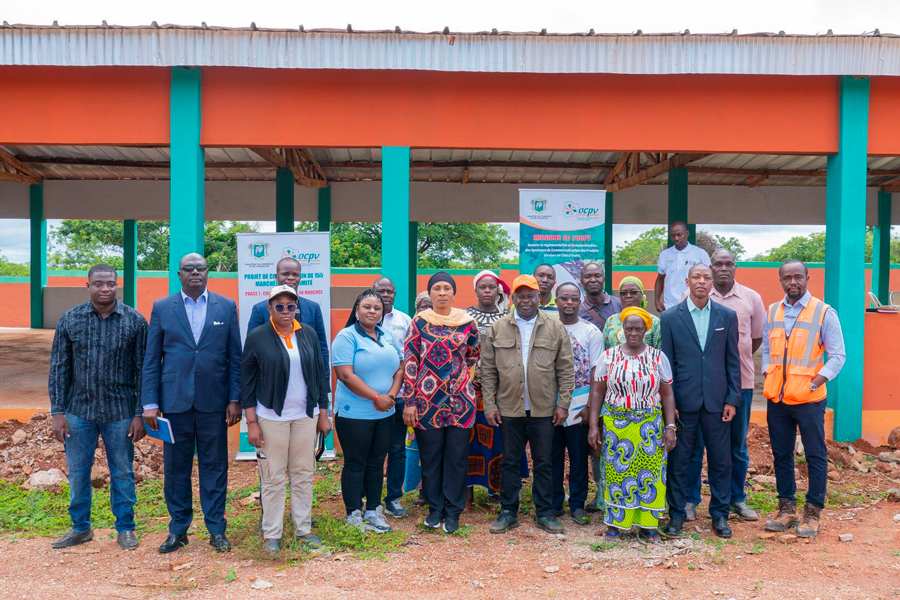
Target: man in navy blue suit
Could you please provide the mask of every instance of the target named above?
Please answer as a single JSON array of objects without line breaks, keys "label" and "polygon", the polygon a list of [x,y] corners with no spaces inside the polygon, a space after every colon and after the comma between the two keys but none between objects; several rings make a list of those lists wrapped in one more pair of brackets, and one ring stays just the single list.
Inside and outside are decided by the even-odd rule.
[{"label": "man in navy blue suit", "polygon": [[662,532],[670,537],[680,535],[686,516],[685,507],[688,469],[698,430],[706,441],[711,499],[709,508],[715,535],[729,539],[732,533],[728,524],[731,473],[730,424],[740,403],[741,372],[738,344],[738,323],[736,313],[723,305],[709,301],[709,294],[713,284],[712,272],[708,265],[698,264],[690,268],[686,281],[690,296],[661,314],[662,350],[671,363],[676,408],[682,427],[676,447],[668,456],[667,481],[667,498],[670,520]]},{"label": "man in navy blue suit", "polygon": [[[314,328],[318,339],[327,381],[330,388],[330,368],[328,342],[322,312],[318,303],[299,296],[297,303],[296,319],[299,323],[308,325]],[[286,257],[279,260],[276,266],[276,275],[277,285],[286,285],[299,292],[298,288],[301,280],[301,263],[293,257]],[[270,318],[268,307],[268,300],[263,300],[253,306],[248,324],[247,333],[268,322]]]},{"label": "man in navy blue suit", "polygon": [[148,428],[157,431],[159,414],[170,420],[175,442],[164,444],[164,494],[170,517],[169,536],[159,548],[159,553],[169,553],[188,544],[187,532],[193,518],[191,477],[195,447],[198,461],[200,499],[211,544],[219,552],[230,551],[231,545],[225,534],[226,522],[224,515],[227,487],[227,428],[239,422],[242,413],[240,401],[240,376],[241,346],[236,304],[232,299],[207,291],[208,265],[200,254],[187,254],[179,263],[180,292],[154,302],[148,331],[141,392],[141,402]]}]

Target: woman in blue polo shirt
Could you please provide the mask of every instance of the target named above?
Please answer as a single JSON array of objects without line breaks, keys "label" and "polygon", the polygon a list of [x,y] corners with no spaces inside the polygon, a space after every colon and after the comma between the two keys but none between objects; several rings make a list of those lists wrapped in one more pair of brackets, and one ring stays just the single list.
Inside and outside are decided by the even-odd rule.
[{"label": "woman in blue polo shirt", "polygon": [[[395,407],[395,398],[402,384],[401,356],[389,333],[380,328],[384,308],[381,296],[371,289],[367,289],[357,298],[345,328],[338,333],[332,345],[332,362],[338,381],[335,396],[335,427],[344,453],[344,464],[341,477],[341,488],[347,514],[347,523],[367,531],[381,533],[392,530],[381,511],[377,510],[381,502],[385,459],[390,445]],[[364,514],[361,507],[363,494],[367,498]]]}]

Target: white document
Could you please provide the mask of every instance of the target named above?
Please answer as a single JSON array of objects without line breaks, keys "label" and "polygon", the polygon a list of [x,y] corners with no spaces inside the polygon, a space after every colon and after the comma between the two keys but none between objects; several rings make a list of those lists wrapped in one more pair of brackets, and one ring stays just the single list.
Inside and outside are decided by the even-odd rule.
[{"label": "white document", "polygon": [[584,386],[573,390],[572,399],[569,410],[567,419],[564,426],[576,425],[581,423],[581,419],[577,417],[578,413],[587,406],[590,392],[590,386]]}]

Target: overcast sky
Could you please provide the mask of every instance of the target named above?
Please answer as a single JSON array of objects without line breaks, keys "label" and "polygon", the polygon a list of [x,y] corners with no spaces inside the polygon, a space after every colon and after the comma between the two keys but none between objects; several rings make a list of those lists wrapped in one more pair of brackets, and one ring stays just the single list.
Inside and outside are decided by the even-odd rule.
[{"label": "overcast sky", "polygon": [[[97,0],[78,2],[55,0],[15,1],[1,2],[0,19],[13,23],[44,24],[91,24],[146,25],[152,22],[191,25],[247,26],[254,21],[259,27],[308,28],[342,28],[351,23],[355,29],[393,29],[396,25],[406,30],[433,31],[449,26],[452,31],[478,31],[494,29],[512,31],[582,32],[592,28],[597,32],[632,32],[640,28],[646,33],[689,30],[693,33],[740,32],[824,33],[830,28],[836,33],[857,34],[878,29],[883,33],[900,33],[900,0],[755,0],[749,3],[718,0],[643,0],[639,2],[600,0],[557,1],[515,0],[456,0],[449,2],[414,0],[307,0],[255,2],[244,0],[156,0],[152,2]],[[793,236],[823,230],[819,227],[781,227],[776,231],[763,227],[705,226],[708,231],[739,238],[751,256],[780,244]],[[28,221],[12,220],[3,223],[0,251],[15,262],[28,261]],[[618,246],[635,237],[647,227],[617,225],[613,244]],[[507,228],[517,238],[517,224]],[[262,229],[274,229],[271,223],[262,223]]]}]

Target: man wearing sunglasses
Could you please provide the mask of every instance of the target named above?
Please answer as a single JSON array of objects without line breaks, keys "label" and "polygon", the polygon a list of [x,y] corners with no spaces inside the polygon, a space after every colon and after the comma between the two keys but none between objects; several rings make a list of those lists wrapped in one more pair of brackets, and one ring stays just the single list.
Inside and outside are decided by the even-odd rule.
[{"label": "man wearing sunglasses", "polygon": [[[329,347],[321,308],[317,302],[299,296],[297,300],[296,320],[304,325],[308,325],[313,328],[317,336],[323,364],[325,369],[326,381],[330,390],[330,372]],[[298,289],[301,279],[301,263],[293,257],[283,257],[276,265],[276,280],[278,286],[287,285],[299,293]],[[253,306],[247,329],[248,334],[261,325],[268,324],[270,317],[267,300],[262,300]]]},{"label": "man wearing sunglasses", "polygon": [[230,551],[231,545],[225,534],[226,524],[224,513],[227,488],[227,428],[238,423],[241,417],[241,344],[236,306],[232,299],[207,291],[208,265],[200,254],[189,254],[180,260],[179,272],[182,288],[178,293],[154,302],[148,332],[141,391],[143,415],[149,429],[157,432],[160,413],[170,421],[175,442],[164,444],[165,499],[170,516],[169,536],[159,548],[159,553],[169,553],[188,544],[187,532],[193,518],[191,478],[195,448],[198,461],[200,499],[211,544],[217,552]]}]

